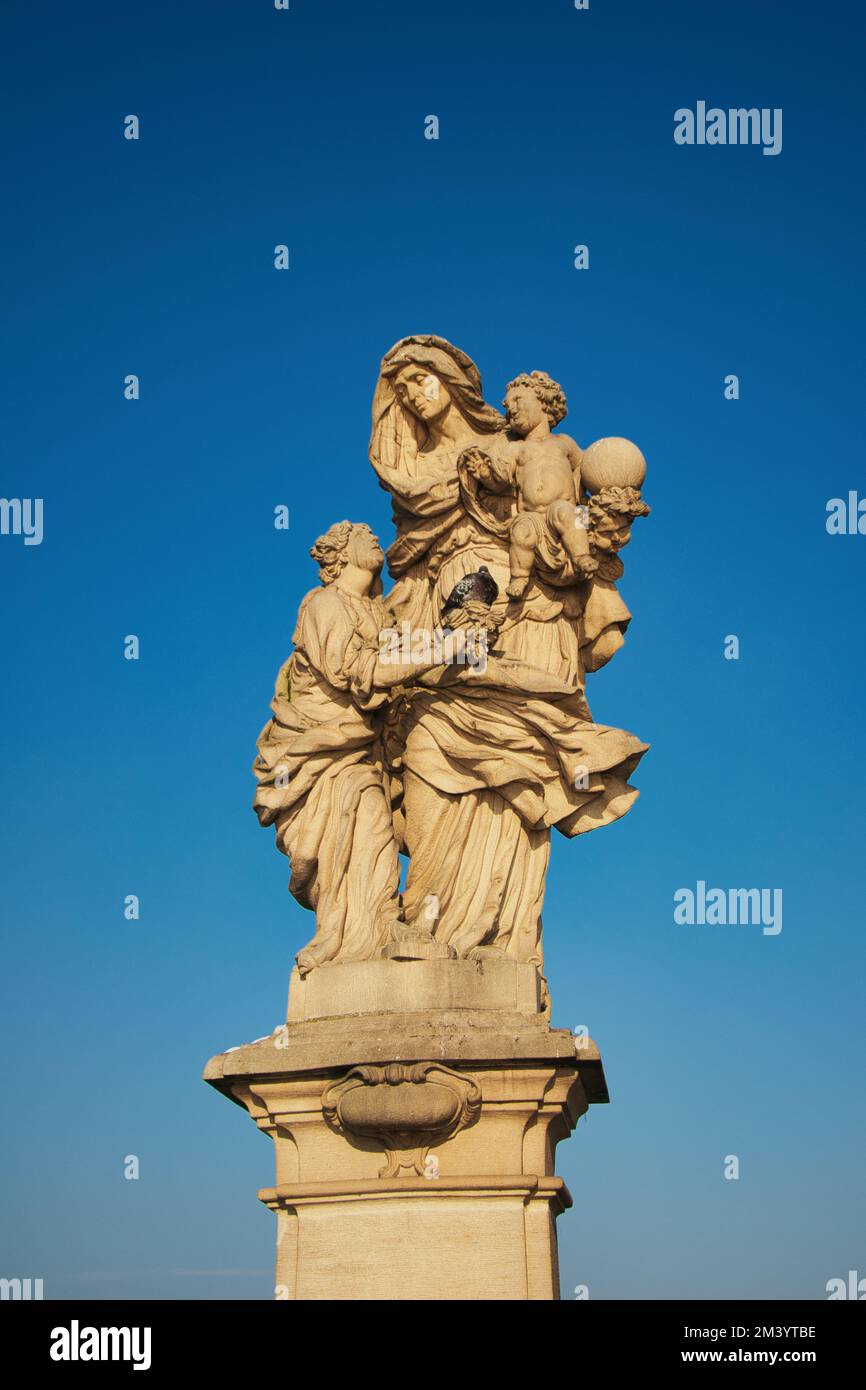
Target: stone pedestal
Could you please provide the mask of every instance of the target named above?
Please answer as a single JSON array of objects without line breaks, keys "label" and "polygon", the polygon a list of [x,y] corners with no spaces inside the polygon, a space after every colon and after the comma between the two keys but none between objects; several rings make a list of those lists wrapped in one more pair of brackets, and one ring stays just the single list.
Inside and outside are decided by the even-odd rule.
[{"label": "stone pedestal", "polygon": [[292,976],[287,1024],[271,1037],[214,1057],[207,1065],[204,1078],[245,1109],[276,1146],[276,1184],[258,1195],[277,1215],[276,1298],[333,1300],[547,1300],[559,1297],[555,1217],[572,1203],[564,1182],[553,1173],[555,1145],[569,1134],[589,1104],[608,1100],[600,1056],[592,1042],[548,1026],[534,967],[491,957],[485,960],[386,960],[320,967],[303,980]]}]

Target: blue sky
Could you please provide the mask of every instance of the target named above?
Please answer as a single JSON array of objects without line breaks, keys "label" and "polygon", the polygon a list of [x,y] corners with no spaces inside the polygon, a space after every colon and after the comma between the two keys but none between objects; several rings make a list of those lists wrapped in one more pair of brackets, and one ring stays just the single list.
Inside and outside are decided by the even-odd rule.
[{"label": "blue sky", "polygon": [[[569,431],[583,444],[608,433],[633,437],[647,455],[650,520],[636,524],[621,589],[635,616],[625,649],[588,687],[595,718],[630,729],[653,745],[635,777],[643,795],[625,821],[572,843],[555,836],[543,931],[557,1026],[587,1026],[602,1050],[613,1104],[592,1109],[558,1157],[576,1204],[559,1222],[563,1296],[587,1283],[591,1298],[823,1298],[827,1279],[866,1268],[863,1182],[863,591],[866,537],[827,535],[826,501],[866,487],[862,455],[863,195],[858,165],[863,13],[848,5],[592,1],[588,13],[557,3],[323,4],[185,3],[10,7],[5,88],[7,329],[3,496],[44,498],[43,544],[2,535],[3,1037],[7,1082],[0,1205],[0,1275],[44,1277],[46,1297],[268,1298],[272,1290],[273,1218],[254,1197],[272,1178],[271,1142],[198,1078],[209,1055],[268,1032],[283,1019],[289,967],[311,924],[286,892],[287,866],[251,812],[251,759],[300,598],[316,582],[308,545],[334,519],[366,519],[389,540],[389,505],[365,457],[379,356],[404,333],[439,332],[474,356],[493,404],[516,372],[545,368],[566,386]],[[696,104],[783,108],[784,150],[675,145],[673,112]],[[783,889],[784,928],[676,926],[672,895],[697,883]],[[123,400],[125,374],[141,376],[141,400]],[[141,660],[123,660],[125,634],[140,635]],[[273,270],[275,244],[290,246],[291,270]],[[141,117],[140,141],[121,138],[128,113]],[[140,1181],[123,1180],[123,1157],[139,1155]],[[128,893],[141,896],[141,921],[123,919]],[[290,530],[273,530],[273,507],[290,506]],[[590,246],[590,269],[573,269],[575,244]],[[740,400],[723,399],[726,374],[740,376]],[[727,1154],[740,1157],[739,1181],[722,1178]],[[726,635],[739,635],[740,660],[723,659]],[[422,136],[429,113],[440,117],[439,141]]]}]

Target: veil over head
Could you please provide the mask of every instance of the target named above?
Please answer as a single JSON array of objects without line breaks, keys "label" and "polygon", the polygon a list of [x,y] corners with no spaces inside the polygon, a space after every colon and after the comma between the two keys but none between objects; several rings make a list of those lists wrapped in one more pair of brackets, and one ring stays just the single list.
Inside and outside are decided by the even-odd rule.
[{"label": "veil over head", "polygon": [[492,433],[505,428],[503,415],[484,401],[480,375],[474,362],[462,351],[437,335],[411,335],[400,340],[383,357],[373,400],[372,431],[369,449],[370,460],[380,479],[390,490],[394,484],[394,472],[400,474],[401,490],[412,496],[412,482],[431,475],[422,453],[430,437],[424,423],[402,409],[394,390],[394,378],[407,365],[417,365],[436,375],[446,387],[455,406],[474,430],[480,433]]},{"label": "veil over head", "polygon": [[422,334],[403,337],[383,357],[374,394],[369,456],[381,486],[391,494],[397,538],[387,551],[389,568],[395,579],[407,573],[463,516],[455,461],[444,463],[432,455],[430,433],[425,423],[403,408],[394,390],[394,379],[405,366],[419,366],[443,382],[455,407],[477,435],[491,434],[505,429],[504,416],[484,401],[479,371],[469,355],[439,336]]}]

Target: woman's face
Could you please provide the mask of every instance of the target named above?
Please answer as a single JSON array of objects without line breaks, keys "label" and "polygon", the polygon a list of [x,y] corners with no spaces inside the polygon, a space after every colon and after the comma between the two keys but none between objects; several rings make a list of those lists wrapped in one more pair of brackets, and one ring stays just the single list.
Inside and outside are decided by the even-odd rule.
[{"label": "woman's face", "polygon": [[361,523],[354,526],[349,538],[347,546],[347,557],[350,563],[363,570],[367,570],[374,573],[381,569],[384,563],[385,557],[377,538],[366,524]]},{"label": "woman's face", "polygon": [[440,418],[451,406],[451,397],[442,381],[434,374],[415,364],[410,364],[400,370],[394,380],[395,394],[402,405],[423,422],[428,423]]}]

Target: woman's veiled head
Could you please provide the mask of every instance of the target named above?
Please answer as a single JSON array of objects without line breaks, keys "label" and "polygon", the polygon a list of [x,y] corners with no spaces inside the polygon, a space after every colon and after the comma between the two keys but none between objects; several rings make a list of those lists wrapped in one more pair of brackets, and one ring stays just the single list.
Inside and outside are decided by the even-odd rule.
[{"label": "woman's veiled head", "polygon": [[505,428],[503,416],[484,401],[479,373],[471,359],[459,349],[436,335],[414,335],[401,340],[383,357],[373,403],[373,429],[369,455],[374,465],[400,469],[412,466],[412,457],[416,450],[427,448],[437,433],[437,424],[456,408],[475,434],[491,433]]},{"label": "woman's veiled head", "polygon": [[398,401],[403,408],[427,425],[443,416],[452,405],[452,398],[447,388],[436,373],[417,363],[406,363],[393,378],[393,389]]}]

